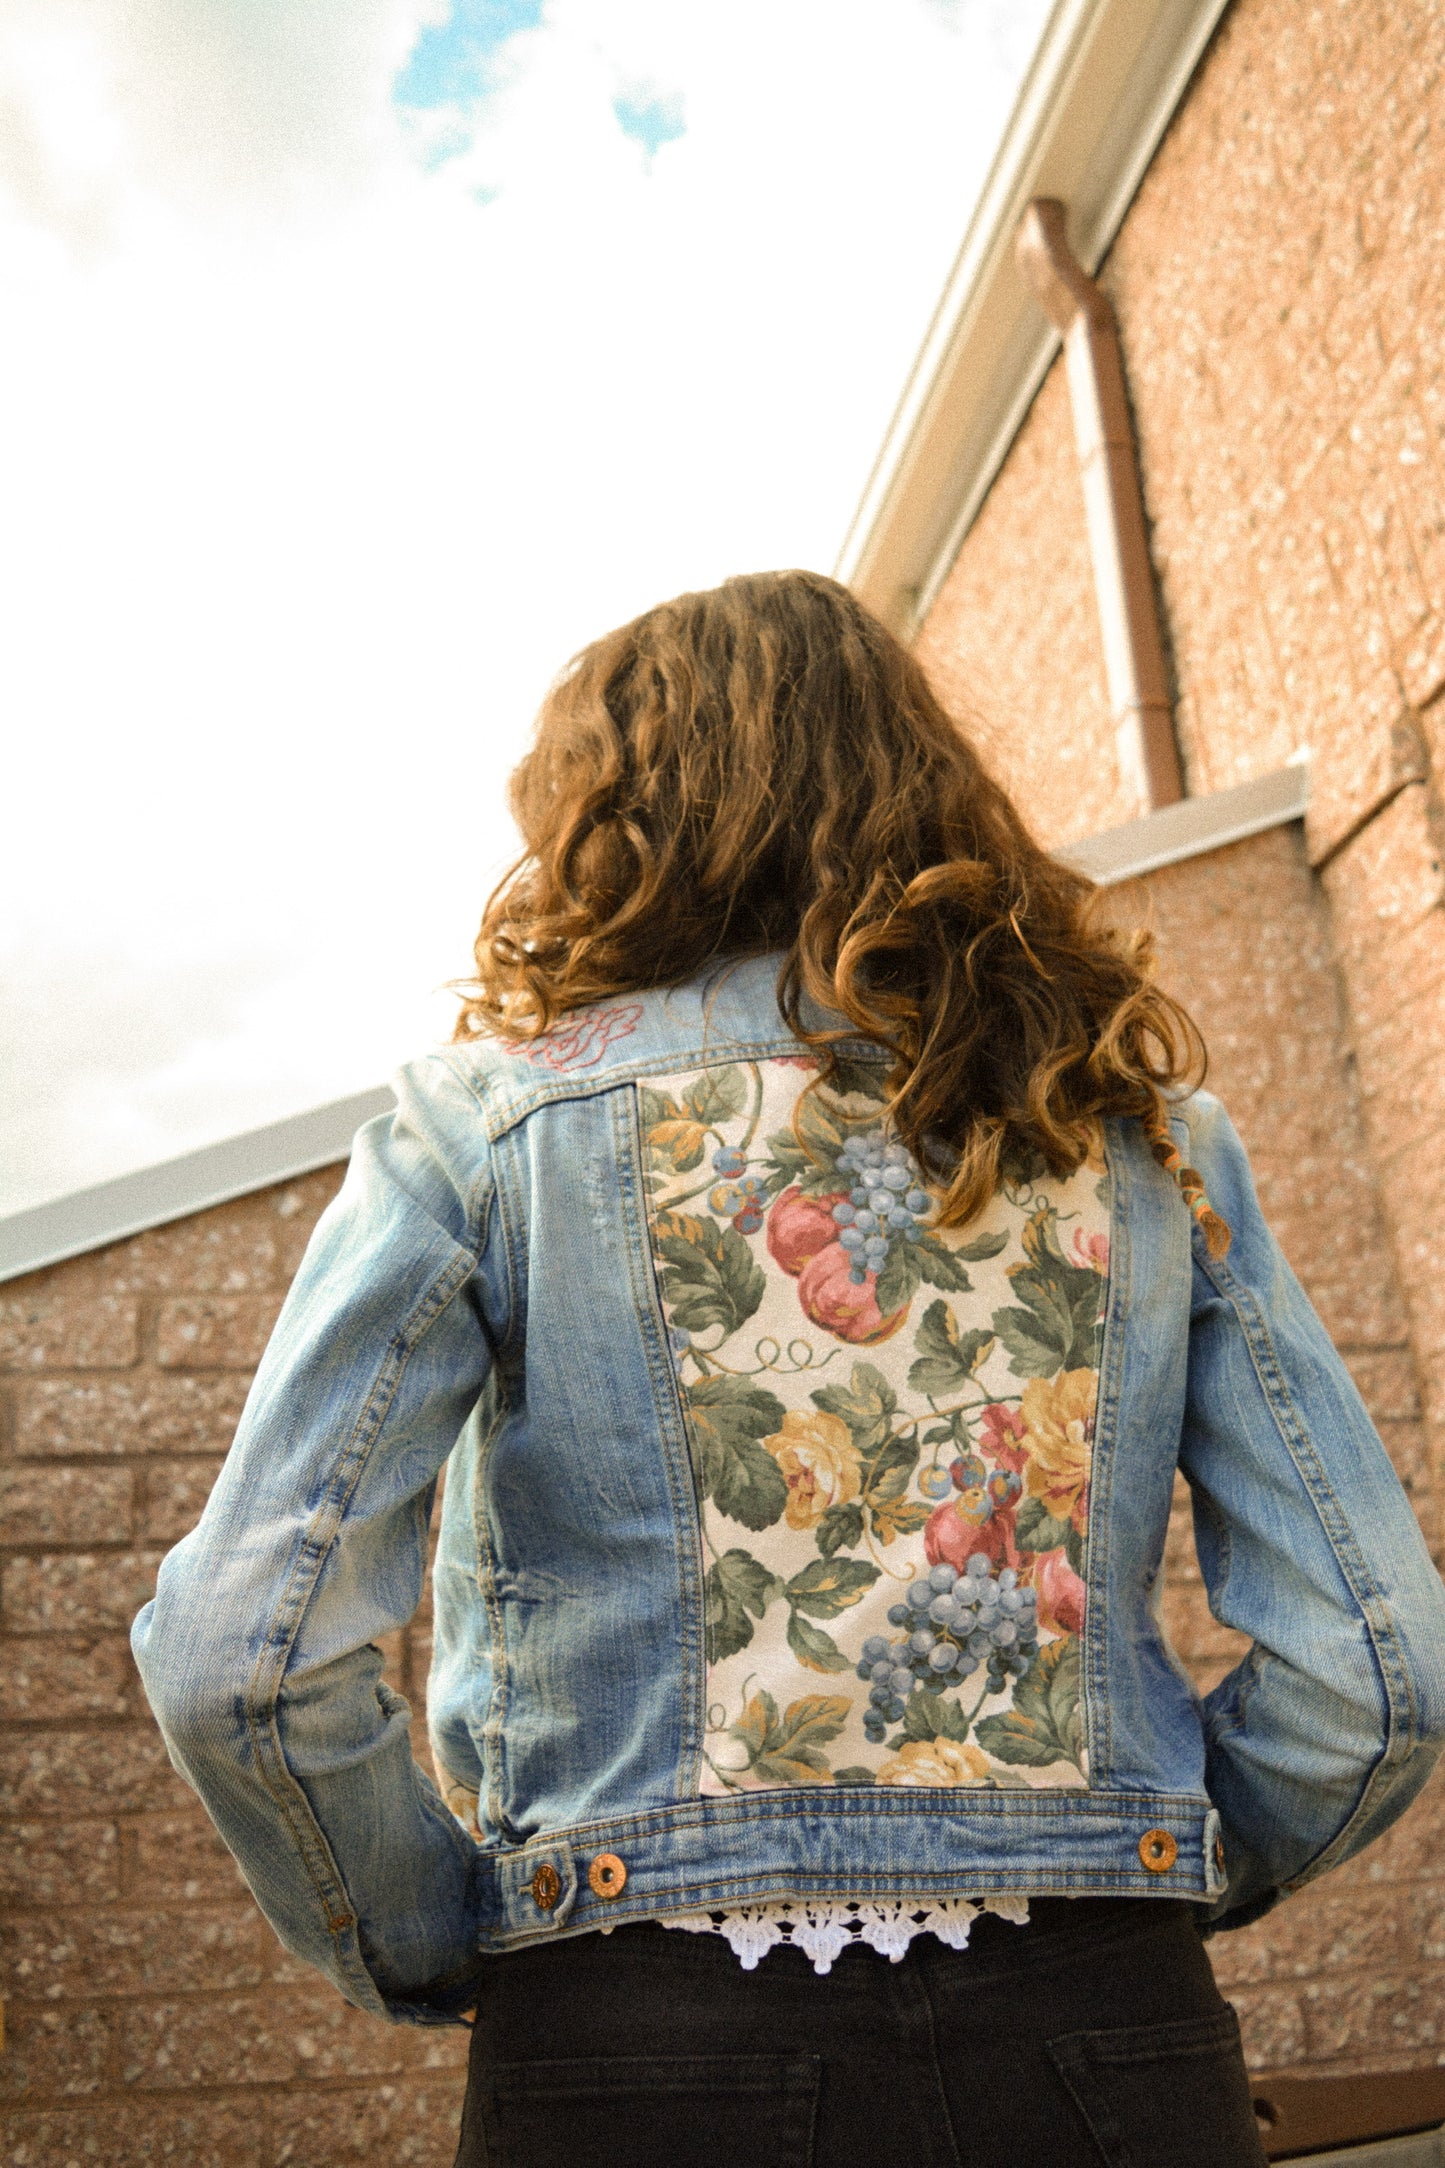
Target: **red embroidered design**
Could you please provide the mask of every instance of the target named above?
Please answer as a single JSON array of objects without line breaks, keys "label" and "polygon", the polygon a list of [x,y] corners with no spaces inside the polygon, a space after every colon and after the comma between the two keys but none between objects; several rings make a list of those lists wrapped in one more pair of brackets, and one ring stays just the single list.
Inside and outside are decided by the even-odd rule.
[{"label": "red embroidered design", "polygon": [[611,1043],[634,1032],[644,1012],[641,1002],[580,1011],[536,1040],[528,1042],[504,1042],[508,1052],[554,1072],[594,1066]]}]

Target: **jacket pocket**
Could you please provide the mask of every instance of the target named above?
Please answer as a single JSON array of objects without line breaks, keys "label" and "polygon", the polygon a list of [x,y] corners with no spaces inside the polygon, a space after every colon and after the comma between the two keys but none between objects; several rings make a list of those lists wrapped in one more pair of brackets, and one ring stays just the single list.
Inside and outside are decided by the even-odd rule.
[{"label": "jacket pocket", "polygon": [[1158,2025],[1073,2033],[1048,2041],[1047,2052],[1088,2126],[1109,2168],[1262,2168],[1265,2158],[1253,2111],[1236,2014],[1223,2002],[1216,2014]]},{"label": "jacket pocket", "polygon": [[568,2168],[718,2168],[719,2162],[745,2161],[749,2168],[811,2168],[820,2063],[809,2055],[602,2057],[492,2064],[482,2080],[480,2106],[486,2149],[481,2155],[468,2150],[465,2132],[459,2168]]}]

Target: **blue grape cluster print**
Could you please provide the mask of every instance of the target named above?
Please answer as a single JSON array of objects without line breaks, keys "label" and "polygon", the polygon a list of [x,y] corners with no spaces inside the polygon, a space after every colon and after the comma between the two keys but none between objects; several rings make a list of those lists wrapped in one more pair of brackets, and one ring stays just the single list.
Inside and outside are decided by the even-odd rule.
[{"label": "blue grape cluster print", "polygon": [[713,1171],[722,1178],[709,1194],[708,1201],[712,1210],[720,1216],[730,1218],[738,1232],[747,1236],[757,1233],[763,1224],[768,1197],[766,1181],[758,1175],[745,1172],[747,1163],[745,1153],[737,1147],[723,1146],[712,1154]]},{"label": "blue grape cluster print", "polygon": [[961,1572],[942,1562],[910,1586],[907,1600],[889,1608],[889,1623],[906,1631],[893,1641],[874,1634],[864,1644],[856,1675],[870,1683],[869,1706],[864,1717],[864,1732],[872,1744],[882,1743],[887,1725],[904,1719],[907,1697],[920,1685],[939,1692],[985,1669],[987,1694],[1002,1693],[1010,1675],[1023,1675],[1038,1651],[1037,1598],[1032,1588],[1019,1588],[1017,1574],[1008,1567],[994,1573],[986,1556],[975,1552]]},{"label": "blue grape cluster print", "polygon": [[917,1162],[902,1143],[886,1141],[881,1129],[849,1139],[834,1162],[840,1175],[851,1185],[848,1199],[833,1206],[833,1217],[839,1228],[839,1242],[850,1258],[850,1281],[861,1286],[868,1271],[880,1273],[896,1238],[915,1244],[920,1240],[933,1206]]}]

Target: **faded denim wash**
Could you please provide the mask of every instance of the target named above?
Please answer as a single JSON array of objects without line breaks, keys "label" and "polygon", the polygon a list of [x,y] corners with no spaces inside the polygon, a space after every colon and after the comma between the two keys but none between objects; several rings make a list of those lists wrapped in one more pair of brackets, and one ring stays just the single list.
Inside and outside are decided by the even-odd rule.
[{"label": "faded denim wash", "polygon": [[[776,958],[580,1013],[534,1047],[451,1046],[402,1072],[397,1111],[360,1131],[343,1190],[318,1225],[255,1381],[235,1444],[199,1525],[169,1556],[132,1636],[142,1676],[176,1766],[199,1793],[279,1935],[362,2009],[443,2022],[471,2001],[482,1955],[626,1921],[796,1897],[1092,1892],[1192,1899],[1216,1922],[1236,1925],[1371,1841],[1417,1793],[1445,1740],[1445,1598],[1406,1500],[1352,1383],[1261,1217],[1244,1152],[1219,1103],[1202,1092],[1177,1107],[1173,1135],[1234,1235],[1228,1257],[1214,1260],[1135,1122],[1108,1123],[1112,1256],[1092,1471],[1083,1660],[1088,1789],[908,1789],[850,1784],[698,1797],[705,1683],[698,1505],[644,1218],[637,1080],[797,1050],[776,1009]],[[1156,1593],[1176,1465],[1192,1485],[1202,1564],[1215,1616],[1253,1637],[1252,1653],[1201,1702],[1160,1633]],[[421,1594],[433,1486],[449,1461],[436,1590],[431,1722],[438,1762],[478,1799],[480,1842],[465,1831],[411,1757],[407,1705],[381,1682],[378,1641],[410,1618]],[[597,1895],[587,1869],[600,1853],[626,1864],[621,1895]],[[1168,1871],[1148,1871],[1140,1841],[1160,1829],[1178,1846]],[[539,1866],[555,1871],[556,1903],[542,1910],[532,1890]]]}]

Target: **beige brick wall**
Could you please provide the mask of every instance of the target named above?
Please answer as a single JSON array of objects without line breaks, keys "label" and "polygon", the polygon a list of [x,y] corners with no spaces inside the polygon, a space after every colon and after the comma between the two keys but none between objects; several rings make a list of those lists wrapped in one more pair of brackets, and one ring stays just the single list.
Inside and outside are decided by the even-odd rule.
[{"label": "beige brick wall", "polygon": [[[466,2040],[462,2031],[391,2027],[357,2013],[279,1947],[190,1791],[172,1771],[142,1699],[125,1636],[165,1548],[194,1522],[229,1442],[259,1352],[316,1218],[338,1183],[331,1169],[0,1288],[0,1989],[7,2001],[7,2044],[0,2062],[0,2168],[155,2168],[339,2168],[348,2161],[448,2168],[454,2155]],[[389,1677],[421,1710],[426,1662],[425,1617],[389,1651]]]},{"label": "beige brick wall", "polygon": [[[1445,7],[1413,0],[1234,0],[1102,272],[1119,312],[1190,791],[1225,789],[1310,749],[1315,780],[1308,823],[1163,872],[1110,897],[1110,910],[1157,925],[1168,979],[1207,1029],[1218,1085],[1253,1152],[1267,1211],[1370,1403],[1433,1544],[1445,1456],[1445,932],[1440,786],[1445,773],[1445,138]],[[1050,375],[923,630],[919,652],[1047,843],[1056,844],[1130,817],[1114,760],[1065,382]],[[1445,1788],[1438,1784],[1375,1851],[1249,1931],[1213,1946],[1258,2067],[1346,2070],[1436,2061],[1445,2047]],[[1172,1628],[1204,1684],[1230,1661],[1230,1641],[1208,1617],[1182,1521],[1173,1535]]]}]

